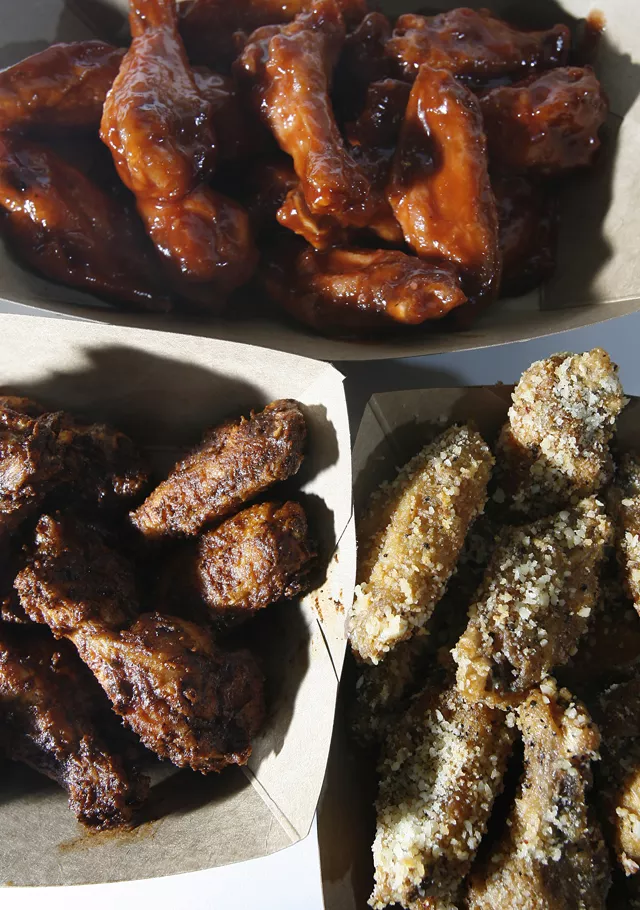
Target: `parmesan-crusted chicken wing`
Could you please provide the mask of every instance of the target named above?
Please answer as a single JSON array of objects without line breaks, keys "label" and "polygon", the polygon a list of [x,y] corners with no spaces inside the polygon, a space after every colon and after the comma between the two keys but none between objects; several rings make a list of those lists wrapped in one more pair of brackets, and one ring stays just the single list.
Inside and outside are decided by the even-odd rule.
[{"label": "parmesan-crusted chicken wing", "polygon": [[584,354],[561,353],[535,363],[524,372],[514,391],[508,421],[503,428],[498,444],[498,480],[508,508],[516,515],[532,518],[547,514],[598,491],[610,479],[613,469],[609,446],[619,414],[626,403],[616,369],[606,352],[597,348]]},{"label": "parmesan-crusted chicken wing", "polygon": [[0,750],[16,761],[22,761],[55,780],[68,791],[70,808],[83,824],[97,830],[131,824],[135,810],[145,798],[149,781],[128,768],[123,758],[111,746],[96,721],[101,709],[102,692],[68,642],[55,642],[48,632],[30,623],[19,627],[0,624],[0,722],[2,726],[2,742]]},{"label": "parmesan-crusted chicken wing", "polygon": [[349,633],[352,649],[361,660],[376,664],[399,643],[409,638],[428,622],[455,567],[469,527],[484,508],[487,486],[494,459],[479,433],[467,426],[452,427],[423,449],[405,465],[396,479],[373,496],[370,509],[361,522],[359,562],[356,593],[349,623]]},{"label": "parmesan-crusted chicken wing", "polygon": [[570,45],[570,31],[566,25],[556,25],[544,31],[528,31],[519,29],[496,17],[487,9],[476,10],[461,7],[433,16],[406,14],[399,17],[385,51],[405,78],[415,78],[422,64],[448,70],[457,77],[478,85],[500,78],[515,79],[521,78],[538,69],[543,70],[566,63]]},{"label": "parmesan-crusted chicken wing", "polygon": [[97,40],[55,44],[5,69],[0,72],[0,131],[29,128],[46,129],[95,128],[99,126],[106,95],[117,75],[125,51]]},{"label": "parmesan-crusted chicken wing", "polygon": [[540,690],[533,691],[520,709],[518,723],[524,739],[525,770],[520,789],[503,836],[486,865],[472,873],[467,901],[469,910],[493,910],[511,908],[522,910],[604,910],[610,879],[607,851],[598,825],[588,806],[587,793],[591,786],[590,762],[598,757],[600,736],[584,706],[573,699],[566,689],[556,693],[552,680]]},{"label": "parmesan-crusted chicken wing", "polygon": [[629,596],[640,615],[640,457],[634,453],[625,453],[620,460],[615,483],[611,491],[609,502],[615,523],[617,555],[625,586]]},{"label": "parmesan-crusted chicken wing", "polygon": [[181,767],[188,766],[204,773],[220,770],[229,764],[245,764],[251,752],[251,738],[261,725],[264,712],[262,676],[248,651],[224,652],[216,644],[208,631],[190,622],[156,613],[141,615],[131,624],[131,616],[138,608],[131,570],[125,560],[108,550],[98,535],[86,526],[44,515],[37,526],[35,549],[26,568],[18,576],[15,583],[24,609],[34,621],[48,624],[56,637],[68,637],[102,686],[114,708],[147,747]]},{"label": "parmesan-crusted chicken wing", "polygon": [[453,652],[458,668],[458,687],[471,702],[484,701],[502,706],[522,701],[529,688],[536,685],[557,666],[564,664],[575,651],[588,626],[591,613],[596,607],[599,591],[599,572],[605,549],[611,538],[611,525],[599,501],[589,497],[575,507],[527,526],[505,529],[487,569],[483,582],[469,611],[469,624]]},{"label": "parmesan-crusted chicken wing", "polygon": [[259,413],[229,421],[207,432],[200,446],[176,466],[167,479],[160,484],[131,516],[133,523],[149,539],[168,535],[195,535],[208,523],[238,511],[245,502],[276,483],[296,474],[302,462],[306,435],[305,418],[298,403],[292,400],[281,400],[272,403]]},{"label": "parmesan-crusted chicken wing", "polygon": [[249,507],[225,521],[214,530],[205,533],[199,538],[196,566],[196,575],[198,590],[214,618],[223,622],[232,622],[242,620],[272,603],[297,596],[304,591],[308,583],[308,574],[314,554],[308,536],[306,516],[302,507],[296,502],[277,503],[268,502]]},{"label": "parmesan-crusted chicken wing", "polygon": [[375,886],[369,904],[378,910],[397,903],[409,910],[436,910],[454,905],[463,879],[468,871],[486,829],[495,796],[501,791],[504,770],[510,753],[515,731],[507,725],[504,712],[486,706],[468,704],[454,686],[441,692],[429,687],[415,699],[406,715],[390,733],[380,767],[381,779],[377,804],[377,828],[373,851],[375,870]]}]

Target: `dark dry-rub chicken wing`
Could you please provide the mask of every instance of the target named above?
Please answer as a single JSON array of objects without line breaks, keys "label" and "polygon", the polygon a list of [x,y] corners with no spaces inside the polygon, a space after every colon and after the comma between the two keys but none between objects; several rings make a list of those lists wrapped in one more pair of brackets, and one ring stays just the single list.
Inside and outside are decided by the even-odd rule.
[{"label": "dark dry-rub chicken wing", "polygon": [[515,733],[506,725],[504,712],[486,706],[467,704],[454,685],[440,692],[430,685],[414,701],[388,737],[380,766],[381,780],[377,803],[377,828],[373,851],[375,870],[375,886],[369,904],[379,910],[396,903],[411,910],[436,910],[453,908],[463,879],[470,867],[486,829],[495,796],[502,790],[503,775]]},{"label": "dark dry-rub chicken wing", "polygon": [[485,298],[489,300],[497,293],[500,274],[500,257],[498,247],[498,217],[488,174],[485,136],[479,105],[474,95],[448,72],[423,65],[413,85],[392,168],[388,197],[395,215],[403,230],[406,241],[421,258],[453,263],[459,267],[466,293],[476,299]]},{"label": "dark dry-rub chicken wing", "polygon": [[34,128],[98,128],[105,98],[117,74],[125,51],[100,41],[91,40],[79,42],[55,44],[5,69],[0,72],[0,130]]},{"label": "dark dry-rub chicken wing", "polygon": [[272,403],[259,413],[226,422],[206,433],[200,446],[176,466],[167,479],[160,484],[131,516],[134,525],[149,539],[168,535],[195,535],[209,522],[220,519],[239,510],[244,503],[276,483],[286,479],[297,472],[302,462],[306,437],[306,421],[298,403],[292,400],[281,400]]},{"label": "dark dry-rub chicken wing", "polygon": [[530,525],[504,529],[469,613],[469,623],[453,652],[458,668],[457,677],[459,689],[471,702],[484,701],[501,706],[521,702],[529,688],[536,685],[557,666],[563,665],[576,650],[580,639],[586,631],[599,594],[599,573],[605,549],[611,538],[611,525],[599,500],[590,498],[581,501],[577,506]]},{"label": "dark dry-rub chicken wing", "polygon": [[399,16],[391,38],[386,46],[386,51],[405,78],[415,78],[422,64],[449,70],[456,76],[478,85],[499,78],[519,79],[538,69],[546,69],[566,63],[570,45],[570,31],[566,25],[556,25],[545,31],[527,31],[515,28],[484,9],[476,10],[462,7],[431,17],[413,14]]},{"label": "dark dry-rub chicken wing", "polygon": [[303,195],[311,213],[316,216],[330,216],[343,226],[365,226],[370,218],[369,182],[348,152],[338,129],[329,97],[331,75],[345,36],[345,27],[336,0],[315,0],[309,13],[303,13],[287,26],[267,26],[252,35],[237,63],[238,76],[247,85],[256,108],[265,122],[272,130],[281,148],[292,157]]},{"label": "dark dry-rub chicken wing", "polygon": [[130,23],[133,40],[105,102],[101,128],[101,137],[112,153],[120,178],[137,197],[159,199],[179,199],[191,191],[199,178],[208,175],[211,167],[214,142],[210,121],[210,106],[198,89],[177,30],[177,15],[174,0],[137,0],[130,5]]},{"label": "dark dry-rub chicken wing", "polygon": [[208,608],[217,619],[234,621],[247,618],[256,611],[282,599],[295,597],[305,590],[314,553],[308,537],[307,521],[303,508],[297,503],[289,501],[283,504],[269,502],[253,506],[226,520],[216,529],[203,534],[198,542],[196,573],[198,589]]},{"label": "dark dry-rub chicken wing", "polygon": [[0,628],[0,722],[2,726],[2,743],[0,750],[13,760],[24,762],[59,783],[68,793],[70,808],[82,823],[97,830],[128,825],[147,794],[148,779],[133,772],[105,738],[97,720],[101,710],[102,692],[68,642],[56,642],[46,630],[31,625],[11,628],[3,624]]},{"label": "dark dry-rub chicken wing", "polygon": [[288,247],[284,246],[267,265],[264,272],[265,283],[270,296],[298,320],[325,334],[347,334],[360,329],[378,331],[397,325],[418,325],[430,320],[439,319],[467,301],[455,268],[446,263],[434,264],[396,250],[336,249],[320,251],[309,248],[294,253],[295,271],[292,278]]},{"label": "dark dry-rub chicken wing", "polygon": [[608,101],[592,68],[564,67],[535,76],[517,85],[495,88],[480,99],[491,163],[507,169],[531,171],[544,175],[557,175],[571,169],[590,165],[600,145],[599,131],[608,116]]},{"label": "dark dry-rub chicken wing", "polygon": [[62,481],[64,474],[64,461],[57,440],[62,418],[61,414],[50,414],[35,418],[9,409],[2,409],[0,413],[0,541],[12,532],[40,506],[46,494]]},{"label": "dark dry-rub chicken wing", "polygon": [[0,136],[0,230],[18,256],[48,279],[102,295],[109,299],[143,310],[168,310],[169,304],[158,277],[159,264],[136,216],[77,169],[60,158],[50,149],[30,143],[17,136]]},{"label": "dark dry-rub chicken wing", "polygon": [[27,566],[15,581],[23,607],[34,621],[47,623],[56,636],[70,639],[107,694],[115,710],[150,749],[179,766],[189,766],[204,773],[220,770],[230,763],[243,764],[251,753],[250,740],[261,724],[264,711],[261,675],[249,651],[225,652],[217,647],[209,632],[187,621],[155,613],[141,615],[131,625],[131,615],[137,605],[129,568],[122,558],[107,549],[99,536],[88,527],[44,515],[37,526],[35,550]]},{"label": "dark dry-rub chicken wing", "polygon": [[511,908],[522,910],[604,910],[610,879],[607,851],[598,825],[589,808],[587,797],[591,784],[590,762],[598,757],[600,736],[584,706],[563,689],[559,693],[550,679],[540,690],[534,690],[519,710],[518,724],[523,735],[525,752],[525,772],[503,836],[486,865],[473,872],[466,906],[471,910],[493,910]]},{"label": "dark dry-rub chicken wing", "polygon": [[536,288],[553,274],[556,264],[557,213],[556,199],[545,185],[533,182],[520,175],[497,175],[492,177],[491,183],[496,202],[499,225],[499,244],[502,257],[501,296],[518,296]]}]

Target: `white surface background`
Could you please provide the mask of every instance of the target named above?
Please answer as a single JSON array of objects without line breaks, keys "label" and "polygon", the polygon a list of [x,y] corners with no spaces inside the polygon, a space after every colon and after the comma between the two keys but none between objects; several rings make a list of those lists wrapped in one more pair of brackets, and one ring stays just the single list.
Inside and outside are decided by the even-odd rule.
[{"label": "white surface background", "polygon": [[[49,889],[3,888],[0,898],[1,910],[88,910],[104,910],[152,907],[156,910],[301,910],[324,910],[315,825],[308,839],[271,857],[209,871],[133,883]],[[640,395],[640,313],[585,329],[512,345],[457,354],[373,363],[336,364],[346,377],[346,390],[354,433],[367,400],[373,392],[399,389],[472,385],[516,382],[522,372],[532,361],[562,350],[579,351],[603,346],[620,366],[622,382],[627,393]],[[24,309],[0,303],[0,311],[20,312]]]}]

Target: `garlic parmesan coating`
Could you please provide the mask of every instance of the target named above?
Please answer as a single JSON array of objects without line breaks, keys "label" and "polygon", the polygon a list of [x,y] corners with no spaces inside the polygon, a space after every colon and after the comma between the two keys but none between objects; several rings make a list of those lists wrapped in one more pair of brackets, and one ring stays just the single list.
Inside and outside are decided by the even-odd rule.
[{"label": "garlic parmesan coating", "polygon": [[525,518],[533,519],[545,515],[598,491],[612,476],[612,462],[609,447],[618,415],[626,403],[615,366],[605,351],[597,348],[585,354],[560,353],[534,364],[524,372],[514,391],[508,422],[503,428],[498,444],[498,477],[501,492],[512,512]]},{"label": "garlic parmesan coating", "polygon": [[453,686],[442,691],[428,687],[415,701],[409,711],[389,737],[380,769],[381,780],[377,804],[377,830],[373,850],[375,870],[375,886],[369,904],[377,910],[397,902],[410,910],[440,909],[455,905],[462,878],[467,874],[486,828],[495,796],[502,788],[503,775],[515,732],[508,724],[504,712],[482,705],[469,705]]},{"label": "garlic parmesan coating", "polygon": [[468,899],[468,910],[587,910],[604,910],[610,879],[606,848],[600,830],[587,805],[587,792],[591,785],[590,760],[597,759],[600,736],[584,706],[573,699],[566,689],[557,693],[553,680],[547,680],[540,690],[533,691],[520,709],[518,723],[524,740],[525,756],[525,773],[503,837],[498,843],[486,866],[472,873]]},{"label": "garlic parmesan coating", "polygon": [[356,591],[349,631],[352,649],[361,660],[375,664],[397,644],[409,638],[428,621],[454,569],[469,527],[484,508],[487,485],[493,464],[493,458],[488,447],[478,432],[467,425],[448,429],[407,463],[393,482],[381,488],[372,498],[372,504],[360,527],[360,553]]},{"label": "garlic parmesan coating", "polygon": [[617,555],[626,589],[636,609],[640,614],[640,457],[634,453],[626,453],[620,460],[616,482],[611,492],[610,503],[615,523]]},{"label": "garlic parmesan coating", "polygon": [[575,507],[527,526],[505,529],[469,613],[469,623],[453,652],[458,668],[458,686],[468,699],[502,705],[520,702],[529,688],[538,684],[554,667],[564,664],[576,649],[599,595],[599,570],[605,547],[611,536],[611,525],[598,499],[586,498]]}]

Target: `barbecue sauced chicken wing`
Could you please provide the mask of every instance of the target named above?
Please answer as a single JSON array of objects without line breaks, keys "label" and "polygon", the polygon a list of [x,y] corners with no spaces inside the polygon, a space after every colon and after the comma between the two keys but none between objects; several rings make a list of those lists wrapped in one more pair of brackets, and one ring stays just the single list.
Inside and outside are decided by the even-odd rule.
[{"label": "barbecue sauced chicken wing", "polygon": [[518,296],[534,289],[551,277],[556,265],[557,213],[556,199],[544,184],[531,181],[520,175],[494,175],[491,180],[497,208],[499,225],[499,243],[502,260],[502,272],[500,286],[500,296]]},{"label": "barbecue sauced chicken wing", "polygon": [[0,624],[0,720],[2,735],[0,750],[13,760],[24,762],[59,783],[68,792],[69,806],[81,823],[96,830],[131,825],[136,810],[146,798],[149,780],[129,768],[123,758],[109,743],[98,723],[103,695],[90,673],[67,642],[56,642],[48,632],[30,624],[18,627]]},{"label": "barbecue sauced chicken wing", "polygon": [[614,486],[612,487],[609,498],[609,503],[615,523],[617,557],[625,587],[638,613],[640,614],[640,457],[634,453],[625,453],[620,460]]},{"label": "barbecue sauced chicken wing", "polygon": [[349,622],[349,635],[353,652],[363,661],[376,664],[399,643],[409,638],[428,622],[455,567],[469,527],[484,507],[493,458],[481,435],[468,426],[450,428],[410,460],[392,483],[382,487],[361,523],[359,537],[361,541],[355,598]]},{"label": "barbecue sauced chicken wing", "polygon": [[199,538],[195,571],[198,591],[214,618],[223,622],[234,622],[248,618],[258,610],[278,601],[294,597],[305,591],[314,554],[308,536],[307,521],[303,508],[296,502],[277,503],[268,502],[249,507],[225,521],[214,530],[205,533]]},{"label": "barbecue sauced chicken wing", "polygon": [[564,67],[533,76],[518,85],[498,87],[484,95],[480,101],[491,163],[505,169],[530,171],[547,176],[554,176],[568,170],[590,165],[600,145],[599,131],[608,116],[608,102],[592,68]]},{"label": "barbecue sauced chicken wing", "polygon": [[159,264],[136,216],[82,173],[46,147],[30,143],[19,136],[0,135],[0,231],[18,256],[46,278],[98,294],[137,309],[148,310],[168,310],[169,304],[158,277]]},{"label": "barbecue sauced chicken wing", "polygon": [[104,545],[99,535],[89,527],[44,515],[37,526],[35,549],[26,567],[15,581],[22,605],[32,620],[48,624],[55,636],[70,639],[103,688],[116,710],[147,747],[181,767],[187,766],[205,773],[217,771],[232,763],[244,764],[252,751],[250,741],[262,722],[264,712],[262,676],[248,651],[224,652],[217,647],[208,631],[184,620],[155,613],[132,618],[138,608],[132,572],[127,563]]},{"label": "barbecue sauced chicken wing", "polygon": [[257,125],[242,103],[237,85],[232,77],[222,75],[202,66],[193,68],[193,75],[197,88],[210,106],[210,115],[215,137],[217,163],[231,163],[254,157],[265,143],[265,138],[268,134],[261,125]]},{"label": "barbecue sauced chicken wing", "polygon": [[[326,334],[348,334],[362,330],[381,331],[395,325],[418,325],[430,320],[443,318],[449,312],[467,301],[455,269],[447,263],[434,264],[397,250],[342,249],[338,248],[322,251],[307,248],[301,251],[283,243],[262,271],[268,294],[296,319]],[[295,270],[292,281],[290,251],[294,258]]]},{"label": "barbecue sauced chicken wing", "polygon": [[563,689],[559,693],[549,679],[541,690],[534,690],[519,710],[518,723],[524,739],[525,771],[505,832],[486,865],[472,873],[467,903],[469,910],[493,910],[518,907],[522,910],[604,910],[610,879],[607,851],[598,826],[587,803],[587,792],[591,786],[590,762],[598,757],[600,736],[584,706]]},{"label": "barbecue sauced chicken wing", "polygon": [[367,14],[357,26],[347,34],[337,63],[332,91],[332,99],[340,123],[348,123],[358,118],[363,111],[369,86],[392,75],[389,61],[385,55],[385,47],[391,35],[392,28],[389,19],[380,12],[375,11]]},{"label": "barbecue sauced chicken wing", "polygon": [[388,190],[389,201],[407,242],[420,257],[456,265],[462,275],[464,292],[478,300],[489,300],[497,294],[500,276],[497,211],[488,175],[485,135],[478,103],[474,95],[448,72],[423,66],[413,84],[393,164]]},{"label": "barbecue sauced chicken wing", "polygon": [[377,803],[377,830],[374,845],[375,886],[369,904],[377,910],[396,903],[410,910],[449,908],[455,904],[462,880],[468,871],[486,829],[495,796],[502,790],[503,773],[510,753],[515,731],[507,726],[504,712],[484,706],[467,704],[453,685],[441,692],[429,687],[414,700],[405,716],[389,734],[380,766],[381,780]]},{"label": "barbecue sauced chicken wing", "polygon": [[14,585],[14,579],[24,564],[25,560],[23,556],[20,536],[13,535],[8,539],[0,544],[0,620],[5,622],[22,624],[29,621],[20,604]]},{"label": "barbecue sauced chicken wing", "polygon": [[476,597],[469,610],[469,623],[453,652],[458,668],[457,679],[460,690],[471,702],[482,701],[500,706],[521,702],[529,688],[536,685],[557,666],[563,665],[576,650],[580,639],[585,633],[599,595],[599,571],[612,530],[601,503],[589,497],[572,508],[527,526],[504,529]]},{"label": "barbecue sauced chicken wing", "polygon": [[94,129],[99,126],[105,98],[117,74],[125,51],[97,40],[55,44],[5,69],[0,71],[0,131],[31,129],[68,129],[79,128]]},{"label": "barbecue sauced chicken wing", "polygon": [[366,227],[372,211],[369,182],[348,152],[338,129],[329,96],[331,76],[345,36],[345,26],[336,0],[315,0],[309,12],[300,14],[291,24],[283,26],[267,26],[252,35],[236,65],[238,77],[246,86],[256,109],[273,133],[283,151],[291,155],[304,199],[312,215],[331,217],[341,226]]},{"label": "barbecue sauced chicken wing", "polygon": [[432,17],[406,13],[398,18],[391,38],[386,45],[386,52],[404,78],[414,79],[422,64],[447,70],[457,77],[476,85],[481,85],[496,79],[520,79],[539,69],[543,70],[566,63],[570,46],[570,31],[566,25],[556,25],[544,31],[527,31],[515,28],[494,15],[487,9],[476,10],[460,7]]},{"label": "barbecue sauced chicken wing", "polygon": [[208,523],[238,511],[244,503],[278,482],[286,479],[297,472],[302,462],[306,437],[306,422],[298,401],[280,400],[270,404],[261,412],[229,421],[207,432],[200,446],[176,466],[167,479],[160,484],[131,516],[133,523],[144,536],[150,539],[171,535],[195,536]]},{"label": "barbecue sauced chicken wing", "polygon": [[613,470],[609,444],[615,430],[617,417],[626,403],[615,365],[604,350],[597,348],[583,354],[560,353],[531,365],[523,374],[513,393],[508,421],[502,429],[498,443],[498,466],[499,498],[514,515],[532,518],[552,512],[600,490],[611,478]]},{"label": "barbecue sauced chicken wing", "polygon": [[220,297],[250,278],[258,258],[249,229],[247,214],[238,203],[200,184],[211,175],[214,157],[214,138],[208,88],[200,92],[177,31],[177,16],[174,0],[141,0],[131,4],[130,19],[133,40],[105,102],[100,136],[111,151],[120,177],[136,197],[139,211],[178,295],[197,304],[219,308],[224,304]]}]

